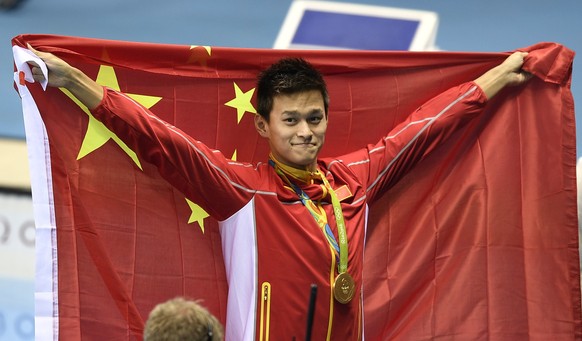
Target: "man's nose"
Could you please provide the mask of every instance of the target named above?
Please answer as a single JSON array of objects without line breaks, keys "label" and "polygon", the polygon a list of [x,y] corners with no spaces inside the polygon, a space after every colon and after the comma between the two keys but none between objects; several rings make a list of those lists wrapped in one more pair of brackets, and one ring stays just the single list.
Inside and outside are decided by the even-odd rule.
[{"label": "man's nose", "polygon": [[310,137],[312,136],[312,132],[310,127],[307,121],[303,120],[299,122],[297,126],[297,136],[302,137],[306,137],[304,138]]}]

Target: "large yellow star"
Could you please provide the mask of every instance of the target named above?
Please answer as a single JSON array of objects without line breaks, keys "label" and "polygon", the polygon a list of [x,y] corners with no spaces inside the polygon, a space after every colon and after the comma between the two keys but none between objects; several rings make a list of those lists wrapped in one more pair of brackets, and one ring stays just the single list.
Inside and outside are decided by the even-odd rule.
[{"label": "large yellow star", "polygon": [[[135,152],[130,148],[114,133],[93,117],[88,108],[72,95],[68,90],[61,88],[61,90],[77,104],[89,117],[89,123],[87,129],[81,148],[77,157],[77,160],[81,159],[102,146],[111,139],[133,160],[140,169],[142,168]],[[102,65],[100,67],[96,81],[99,84],[106,86],[115,90],[120,91],[114,69],[110,66]],[[159,101],[161,97],[132,94],[126,94],[147,108],[151,107]]]},{"label": "large yellow star", "polygon": [[237,109],[237,123],[241,123],[240,122],[245,112],[248,112],[256,114],[257,113],[254,107],[251,102],[251,100],[255,90],[255,88],[253,88],[247,92],[243,92],[237,84],[233,81],[235,93],[235,98],[224,104],[227,106]]},{"label": "large yellow star", "polygon": [[198,205],[191,201],[186,198],[187,203],[190,208],[192,212],[190,217],[188,221],[188,224],[195,222],[197,222],[199,225],[203,234],[205,233],[204,226],[204,219],[210,216],[209,215],[204,209],[203,209]]}]

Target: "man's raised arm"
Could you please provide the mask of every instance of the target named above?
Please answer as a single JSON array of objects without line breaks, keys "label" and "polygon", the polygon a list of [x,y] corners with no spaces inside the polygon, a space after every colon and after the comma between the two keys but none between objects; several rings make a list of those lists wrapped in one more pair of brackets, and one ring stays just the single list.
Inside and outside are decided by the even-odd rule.
[{"label": "man's raised arm", "polygon": [[[51,53],[43,52],[35,50],[32,46],[28,45],[28,48],[44,61],[48,69],[48,85],[54,87],[62,87],[68,90],[80,101],[91,110],[97,107],[103,98],[103,87],[94,81],[78,69],[73,67],[61,59]],[[35,80],[39,82],[45,79],[39,66],[32,63],[31,71]]]},{"label": "man's raised arm", "polygon": [[504,61],[504,62],[488,71],[474,81],[483,91],[489,100],[493,97],[502,89],[506,86],[521,85],[531,78],[531,74],[521,70],[527,52],[515,52]]}]

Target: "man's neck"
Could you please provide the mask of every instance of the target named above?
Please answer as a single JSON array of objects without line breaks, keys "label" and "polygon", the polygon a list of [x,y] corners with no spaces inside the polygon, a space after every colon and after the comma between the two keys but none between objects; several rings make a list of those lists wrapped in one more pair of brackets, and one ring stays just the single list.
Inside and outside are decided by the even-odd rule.
[{"label": "man's neck", "polygon": [[316,163],[306,169],[302,169],[298,168],[288,165],[284,164],[275,158],[271,153],[269,156],[270,160],[274,163],[275,168],[281,170],[284,174],[290,178],[301,181],[305,183],[313,183],[313,179],[319,179],[320,177],[318,168]]}]

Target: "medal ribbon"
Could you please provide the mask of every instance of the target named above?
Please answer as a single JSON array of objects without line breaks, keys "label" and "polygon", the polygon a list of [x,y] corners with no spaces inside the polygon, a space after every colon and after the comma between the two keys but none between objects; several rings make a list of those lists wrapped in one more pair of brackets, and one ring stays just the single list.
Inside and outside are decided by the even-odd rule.
[{"label": "medal ribbon", "polygon": [[[269,164],[274,168],[276,172],[294,191],[298,196],[300,200],[310,213],[323,231],[327,241],[330,245],[339,255],[340,261],[338,265],[338,272],[343,273],[347,271],[348,261],[348,243],[345,223],[339,199],[322,172],[318,169],[314,172],[310,172],[296,169],[280,164],[271,154]],[[328,223],[325,212],[320,204],[316,205],[303,190],[289,180],[286,173],[297,179],[307,182],[312,180],[314,175],[319,177],[323,181],[324,187],[330,195],[338,230],[339,246]]]}]

